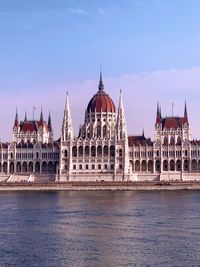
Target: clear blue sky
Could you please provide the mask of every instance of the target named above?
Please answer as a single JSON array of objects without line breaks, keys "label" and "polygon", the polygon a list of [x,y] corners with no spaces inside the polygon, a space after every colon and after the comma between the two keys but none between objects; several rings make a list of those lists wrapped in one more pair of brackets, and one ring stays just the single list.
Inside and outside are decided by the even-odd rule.
[{"label": "clear blue sky", "polygon": [[[12,100],[12,109],[8,116],[14,116],[15,106],[30,109],[30,103],[26,107],[27,97],[33,98],[33,91],[39,97],[34,99],[34,105],[40,106],[43,102],[41,89],[47,93],[47,99],[51,94],[51,88],[58,86],[77,83],[81,84],[88,80],[97,80],[100,64],[102,64],[105,78],[117,79],[123,75],[140,75],[144,73],[151,73],[155,71],[176,69],[178,70],[194,68],[200,66],[200,0],[194,0],[100,0],[75,0],[0,0],[0,92],[4,92],[12,98],[16,98],[16,101]],[[156,100],[165,100],[161,94],[152,99],[151,108],[154,108]],[[82,110],[81,119],[86,105],[91,95],[87,95]],[[181,100],[188,99],[189,91],[186,91]],[[0,117],[2,121],[6,115],[1,112]],[[174,99],[180,100],[179,94],[175,94]],[[138,129],[145,126],[146,120],[140,125]],[[61,125],[56,125],[54,118],[55,128],[60,129]],[[63,101],[64,95],[61,95],[59,100]],[[75,100],[71,110],[75,110]],[[7,129],[2,135],[9,134]],[[153,126],[153,117],[149,118]],[[51,105],[43,108],[52,108],[52,101]],[[12,125],[8,125],[10,133]],[[4,101],[0,96],[2,106]],[[196,100],[191,98],[190,103]],[[113,97],[117,99],[117,93]],[[130,97],[134,98],[134,93]]]}]

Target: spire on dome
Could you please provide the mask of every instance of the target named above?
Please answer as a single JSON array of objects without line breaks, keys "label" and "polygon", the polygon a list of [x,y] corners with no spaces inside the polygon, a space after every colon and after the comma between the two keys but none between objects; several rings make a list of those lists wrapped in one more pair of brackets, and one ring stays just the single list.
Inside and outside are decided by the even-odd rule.
[{"label": "spire on dome", "polygon": [[100,65],[100,78],[98,87],[99,91],[103,91],[104,90],[104,86],[102,76],[102,70]]},{"label": "spire on dome", "polygon": [[51,117],[50,112],[49,110],[48,124],[48,127],[49,131],[53,131],[52,130]]}]

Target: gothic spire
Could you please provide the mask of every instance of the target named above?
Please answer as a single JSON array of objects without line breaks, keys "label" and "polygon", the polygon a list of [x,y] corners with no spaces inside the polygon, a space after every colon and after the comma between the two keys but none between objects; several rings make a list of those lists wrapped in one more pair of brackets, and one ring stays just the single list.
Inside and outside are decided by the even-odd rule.
[{"label": "gothic spire", "polygon": [[184,114],[184,118],[185,117],[189,116],[187,114],[187,109],[186,100],[185,102]]},{"label": "gothic spire", "polygon": [[159,106],[159,102],[157,102],[157,109],[156,120],[156,124],[161,123],[161,106]]},{"label": "gothic spire", "polygon": [[187,123],[188,123],[188,119],[187,106],[186,102],[185,100],[184,114],[184,122]]},{"label": "gothic spire", "polygon": [[40,122],[43,122],[43,114],[42,107],[41,107],[40,120]]},{"label": "gothic spire", "polygon": [[24,120],[26,123],[27,119],[27,112],[25,110],[25,116]]},{"label": "gothic spire", "polygon": [[143,138],[145,136],[144,129],[143,127],[142,134]]},{"label": "gothic spire", "polygon": [[68,93],[67,91],[66,98],[66,102],[65,106],[63,122],[62,133],[62,137],[63,141],[65,141],[73,138],[73,129],[71,115],[69,102]]},{"label": "gothic spire", "polygon": [[18,115],[18,111],[16,107],[16,113],[15,118],[14,127],[18,127],[19,125]]},{"label": "gothic spire", "polygon": [[51,117],[50,112],[49,110],[48,124],[48,127],[49,131],[53,131],[52,130]]},{"label": "gothic spire", "polygon": [[120,90],[119,104],[117,118],[117,133],[118,139],[122,139],[127,137],[127,128],[125,116],[124,111],[124,109],[122,97],[122,91]]}]

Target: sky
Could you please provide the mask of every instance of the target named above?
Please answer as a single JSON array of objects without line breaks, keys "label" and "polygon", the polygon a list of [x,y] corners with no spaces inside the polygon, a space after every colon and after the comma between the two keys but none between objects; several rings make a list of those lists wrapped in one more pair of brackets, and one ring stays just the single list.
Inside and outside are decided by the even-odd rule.
[{"label": "sky", "polygon": [[68,90],[74,129],[77,136],[80,123],[84,123],[84,113],[90,98],[97,92],[100,63],[102,67],[105,90],[114,101],[117,108],[120,89],[122,89],[123,99],[129,134],[140,134],[144,127],[145,135],[153,139],[157,100],[162,105],[162,116],[170,116],[172,112],[172,101],[174,105],[174,115],[183,115],[185,101],[187,101],[191,132],[191,138],[200,139],[200,31],[199,0],[74,0],[0,0],[0,140],[5,141],[10,141],[12,137],[12,129],[17,106],[20,119],[24,119],[25,109],[29,119],[33,119],[32,106],[36,106],[35,118],[39,118],[41,105],[46,119],[50,109],[55,139],[60,137],[65,101],[66,92]]}]

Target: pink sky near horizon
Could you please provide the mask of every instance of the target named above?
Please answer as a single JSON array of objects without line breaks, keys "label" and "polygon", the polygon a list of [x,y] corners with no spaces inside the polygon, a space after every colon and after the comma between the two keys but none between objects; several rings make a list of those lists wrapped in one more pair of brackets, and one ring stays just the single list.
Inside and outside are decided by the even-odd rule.
[{"label": "pink sky near horizon", "polygon": [[[144,127],[146,137],[153,137],[154,133],[154,127],[156,111],[156,104],[158,100],[162,107],[162,116],[171,116],[171,103],[175,102],[174,115],[182,116],[184,109],[184,102],[187,101],[188,110],[191,132],[191,138],[200,138],[199,118],[200,114],[199,102],[200,96],[200,67],[193,67],[195,68],[181,69],[161,70],[147,73],[133,74],[125,74],[118,77],[108,77],[103,72],[105,90],[114,101],[117,109],[120,89],[122,89],[123,99],[128,128],[129,135],[134,134],[141,134]],[[36,106],[35,118],[38,119],[42,105],[45,119],[47,119],[49,110],[51,111],[52,121],[55,139],[59,138],[61,131],[66,93],[68,91],[75,134],[77,135],[79,126],[84,122],[84,118],[85,110],[90,99],[97,91],[99,77],[95,80],[88,80],[78,83],[61,84],[50,86],[42,86],[37,88],[26,90],[21,90],[12,94],[7,91],[1,92],[0,130],[0,136],[1,140],[10,142],[12,138],[12,129],[17,106],[20,120],[24,119],[25,110],[27,111],[28,119],[32,119],[32,107]]]}]

